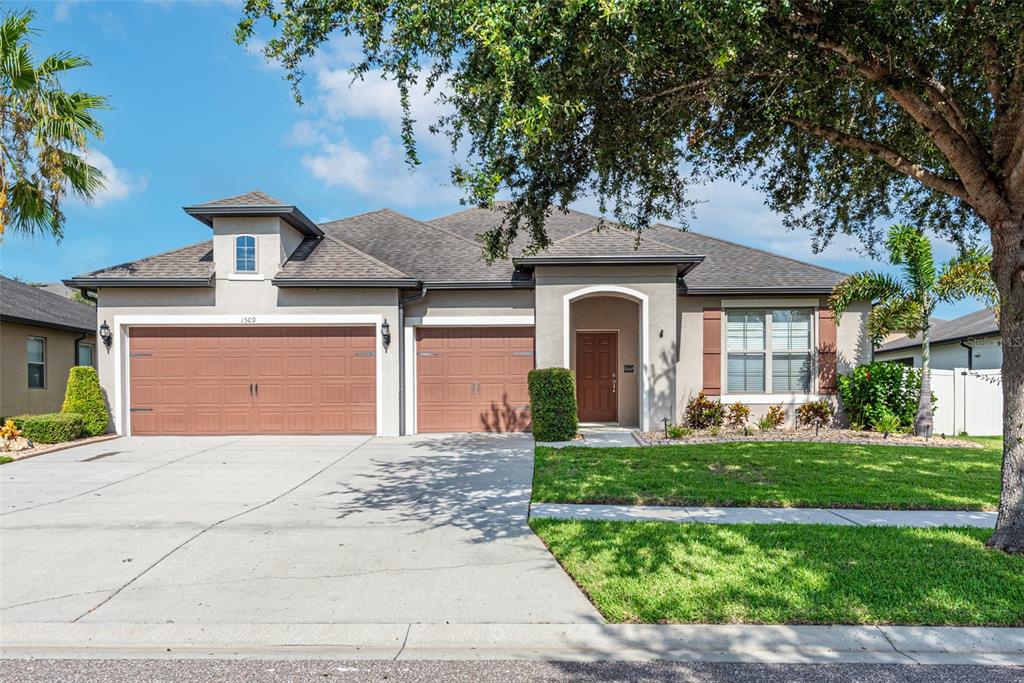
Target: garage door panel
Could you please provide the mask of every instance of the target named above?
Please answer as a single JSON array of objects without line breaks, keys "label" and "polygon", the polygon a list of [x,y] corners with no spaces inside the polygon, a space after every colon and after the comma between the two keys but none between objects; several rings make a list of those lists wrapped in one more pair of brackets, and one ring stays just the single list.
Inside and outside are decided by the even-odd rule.
[{"label": "garage door panel", "polygon": [[533,367],[533,328],[440,328],[417,328],[416,339],[416,376],[417,430],[422,432],[521,431],[529,429],[528,393],[526,389],[526,375]]},{"label": "garage door panel", "polygon": [[335,327],[271,328],[234,327],[230,328],[134,328],[129,332],[131,350],[129,366],[131,430],[136,434],[296,433],[374,433],[376,429],[376,337],[374,327],[351,328]]}]

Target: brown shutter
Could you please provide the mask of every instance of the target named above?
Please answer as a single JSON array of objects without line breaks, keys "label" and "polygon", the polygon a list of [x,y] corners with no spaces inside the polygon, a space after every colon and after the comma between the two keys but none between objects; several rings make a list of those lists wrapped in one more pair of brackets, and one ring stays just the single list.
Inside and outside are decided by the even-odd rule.
[{"label": "brown shutter", "polygon": [[721,337],[722,313],[721,309],[704,308],[703,313],[703,391],[710,396],[719,396],[722,392],[721,372],[722,362]]},{"label": "brown shutter", "polygon": [[836,389],[836,372],[837,332],[833,313],[828,309],[821,309],[818,313],[818,389],[820,394],[834,394]]}]

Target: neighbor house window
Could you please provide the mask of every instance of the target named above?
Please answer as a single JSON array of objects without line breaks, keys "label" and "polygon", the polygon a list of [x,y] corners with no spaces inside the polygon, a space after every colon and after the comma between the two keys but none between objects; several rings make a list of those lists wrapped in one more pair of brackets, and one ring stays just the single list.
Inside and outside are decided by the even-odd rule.
[{"label": "neighbor house window", "polygon": [[813,362],[811,331],[813,312],[808,309],[728,310],[726,326],[727,374],[727,393],[810,393]]},{"label": "neighbor house window", "polygon": [[87,343],[79,343],[77,348],[76,357],[76,365],[83,366],[94,366],[94,345]]},{"label": "neighbor house window", "polygon": [[42,337],[27,337],[27,351],[28,387],[40,389],[45,388],[45,365],[46,339]]},{"label": "neighbor house window", "polygon": [[250,235],[243,235],[235,238],[235,271],[241,273],[249,273],[256,272],[256,244],[255,237]]}]

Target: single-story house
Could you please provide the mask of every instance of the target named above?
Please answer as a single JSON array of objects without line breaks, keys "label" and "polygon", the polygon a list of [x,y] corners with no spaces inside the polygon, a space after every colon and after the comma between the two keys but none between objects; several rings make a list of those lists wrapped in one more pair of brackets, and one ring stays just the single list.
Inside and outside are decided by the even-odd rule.
[{"label": "single-story house", "polygon": [[[936,369],[946,369],[965,368],[971,370],[1001,369],[1002,365],[1002,344],[998,322],[992,309],[987,308],[950,320],[932,320],[929,338],[930,366]],[[913,337],[901,335],[887,340],[875,350],[875,360],[897,362],[916,367],[921,367],[921,335]]]},{"label": "single-story house", "polygon": [[63,404],[69,371],[74,365],[96,365],[96,308],[12,279],[0,276],[0,389],[0,416],[57,412]]},{"label": "single-story house", "polygon": [[114,427],[121,434],[318,433],[410,434],[414,433],[521,430],[529,426],[527,371],[557,365],[575,370],[581,420],[659,429],[663,420],[680,421],[685,403],[702,390],[725,401],[743,400],[759,412],[778,402],[792,405],[834,392],[836,374],[871,358],[864,322],[870,304],[857,305],[836,326],[825,300],[843,273],[674,227],[654,226],[641,237],[586,213],[552,211],[546,225],[554,244],[543,253],[529,254],[520,239],[511,258],[488,265],[476,236],[501,222],[501,211],[473,208],[424,222],[384,209],[317,225],[297,207],[256,192],[186,207],[184,212],[210,227],[213,239],[66,280],[66,284],[96,294],[105,348],[100,351],[100,381],[111,402]]}]

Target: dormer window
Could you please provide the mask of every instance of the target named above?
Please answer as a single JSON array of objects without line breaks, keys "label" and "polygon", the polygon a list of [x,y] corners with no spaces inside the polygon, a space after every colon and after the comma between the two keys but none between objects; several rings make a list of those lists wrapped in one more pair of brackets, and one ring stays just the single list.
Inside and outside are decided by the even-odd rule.
[{"label": "dormer window", "polygon": [[235,238],[235,272],[240,273],[255,273],[257,269],[256,266],[256,241],[254,236],[250,235],[240,235]]}]

